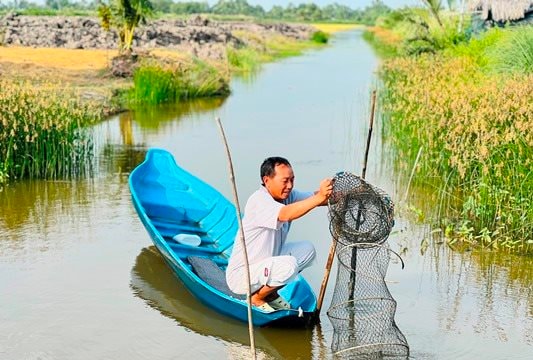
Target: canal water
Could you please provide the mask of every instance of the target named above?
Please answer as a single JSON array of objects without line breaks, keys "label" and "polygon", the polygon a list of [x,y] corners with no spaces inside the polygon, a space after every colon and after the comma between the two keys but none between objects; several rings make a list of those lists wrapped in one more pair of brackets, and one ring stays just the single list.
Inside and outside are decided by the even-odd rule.
[{"label": "canal water", "polygon": [[[276,155],[287,157],[294,166],[297,188],[315,190],[322,179],[342,170],[361,173],[368,124],[370,91],[375,85],[378,59],[357,31],[337,34],[328,47],[268,65],[252,78],[236,78],[231,82],[232,95],[225,99],[198,101],[157,108],[145,108],[115,116],[94,128],[97,161],[93,177],[80,181],[38,181],[13,183],[0,191],[0,359],[249,359],[247,325],[219,315],[198,303],[175,278],[153,246],[131,204],[127,181],[130,170],[141,162],[148,147],[159,147],[171,151],[179,164],[232,198],[224,147],[214,118],[221,117],[231,149],[241,205],[259,185],[259,165],[265,157]],[[367,180],[391,194],[399,209],[389,246],[402,255],[406,267],[402,270],[398,261],[391,261],[386,279],[390,292],[397,302],[396,323],[407,339],[413,359],[533,359],[533,267],[531,259],[484,253],[454,251],[437,241],[430,241],[431,229],[404,210],[405,178],[396,172],[390,150],[380,135],[378,118],[370,150]],[[261,359],[332,359],[331,347],[333,329],[325,313],[330,304],[336,272],[335,262],[321,317],[321,326],[309,330],[255,329],[256,345]],[[289,238],[313,240],[317,249],[316,263],[303,273],[318,293],[331,241],[326,208],[321,208],[294,222]],[[423,202],[431,207],[433,197],[427,194]]]}]

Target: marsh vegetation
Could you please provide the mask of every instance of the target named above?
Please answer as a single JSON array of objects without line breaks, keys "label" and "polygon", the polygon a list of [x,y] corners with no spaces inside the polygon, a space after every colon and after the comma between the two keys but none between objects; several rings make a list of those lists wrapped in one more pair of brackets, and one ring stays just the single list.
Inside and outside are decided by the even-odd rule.
[{"label": "marsh vegetation", "polygon": [[5,80],[0,80],[0,182],[25,178],[42,178],[49,179],[78,177],[90,169],[90,161],[93,154],[91,138],[84,130],[86,126],[100,119],[102,115],[102,109],[99,103],[83,102],[74,91],[66,90],[58,83],[47,83],[36,89],[31,83]]},{"label": "marsh vegetation", "polygon": [[533,105],[531,101],[533,90],[533,26],[499,27],[478,33],[467,33],[459,26],[463,20],[453,14],[441,15],[440,22],[428,11],[418,10],[395,13],[381,19],[368,35],[390,59],[381,67],[382,91],[382,109],[386,118],[385,129],[402,161],[399,165],[407,172],[415,171],[414,181],[430,189],[438,204],[433,219],[450,245],[476,246],[525,254],[533,251],[533,204],[530,195],[533,189]]}]

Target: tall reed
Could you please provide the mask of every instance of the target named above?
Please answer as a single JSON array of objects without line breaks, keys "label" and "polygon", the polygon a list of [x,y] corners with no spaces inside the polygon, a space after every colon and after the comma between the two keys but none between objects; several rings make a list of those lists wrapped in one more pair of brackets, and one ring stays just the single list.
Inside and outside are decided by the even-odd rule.
[{"label": "tall reed", "polygon": [[382,78],[384,82],[383,103],[390,119],[386,128],[392,138],[396,148],[403,158],[413,161],[420,146],[425,147],[417,178],[435,184],[435,179],[439,179],[437,193],[454,199],[440,202],[450,207],[440,210],[443,217],[454,224],[455,235],[472,242],[493,248],[506,248],[521,252],[533,252],[533,123],[533,105],[530,100],[533,92],[533,75],[498,75],[488,76],[480,70],[476,62],[470,57],[421,56],[417,58],[390,59],[382,68]]},{"label": "tall reed", "polygon": [[38,87],[28,83],[21,83],[0,79],[0,182],[24,178],[70,178],[82,174],[89,162],[92,155],[92,144],[83,127],[97,120],[103,115],[101,108],[87,102],[82,103],[77,95],[64,89],[58,84],[43,84]]}]

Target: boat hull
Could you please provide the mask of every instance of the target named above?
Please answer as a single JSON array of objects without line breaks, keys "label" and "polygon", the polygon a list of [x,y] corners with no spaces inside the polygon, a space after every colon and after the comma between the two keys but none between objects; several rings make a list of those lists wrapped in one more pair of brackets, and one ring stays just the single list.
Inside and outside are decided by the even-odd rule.
[{"label": "boat hull", "polygon": [[[191,256],[204,257],[211,260],[224,269],[230,254],[238,226],[234,206],[214,189],[180,168],[175,162],[171,154],[162,149],[149,149],[145,161],[132,171],[129,182],[132,199],[135,209],[154,244],[161,254],[172,271],[195,297],[206,306],[220,313],[242,321],[248,321],[248,311],[247,302],[210,285],[196,273],[189,260]],[[255,326],[275,325],[280,326],[305,326],[313,320],[316,307],[316,296],[306,281],[300,274],[296,279],[278,291],[291,304],[292,310],[279,310],[272,312],[264,312],[252,306],[252,321]],[[198,235],[202,240],[201,245],[197,247],[179,244],[174,240],[172,234],[180,232]],[[203,214],[200,204],[206,205]]]}]

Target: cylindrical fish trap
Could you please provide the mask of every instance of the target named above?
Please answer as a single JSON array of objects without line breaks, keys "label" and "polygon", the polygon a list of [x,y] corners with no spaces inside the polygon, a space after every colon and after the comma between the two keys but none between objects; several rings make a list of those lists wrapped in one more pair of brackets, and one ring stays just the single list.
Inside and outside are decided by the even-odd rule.
[{"label": "cylindrical fish trap", "polygon": [[334,329],[332,348],[333,353],[340,358],[374,359],[389,358],[408,358],[409,349],[406,339],[394,322],[396,302],[391,295],[384,280],[390,259],[391,251],[385,243],[394,223],[394,209],[392,201],[384,192],[372,186],[356,175],[344,172],[336,175],[333,192],[329,205],[330,227],[334,240],[338,242],[337,253],[339,264],[336,282],[331,305],[327,312]]}]

